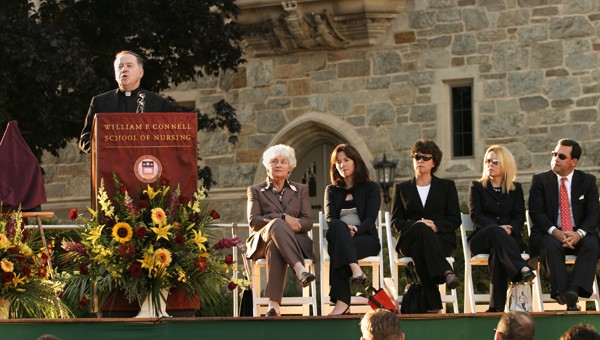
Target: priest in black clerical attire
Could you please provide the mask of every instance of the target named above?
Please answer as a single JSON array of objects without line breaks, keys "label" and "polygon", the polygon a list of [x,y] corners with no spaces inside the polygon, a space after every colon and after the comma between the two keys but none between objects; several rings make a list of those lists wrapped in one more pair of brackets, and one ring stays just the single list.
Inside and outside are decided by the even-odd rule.
[{"label": "priest in black clerical attire", "polygon": [[79,142],[79,146],[82,151],[86,153],[90,153],[90,137],[93,121],[96,113],[115,112],[169,112],[176,111],[176,106],[164,98],[152,92],[147,91],[140,89],[140,81],[144,74],[143,63],[143,59],[136,53],[129,51],[122,51],[116,54],[114,64],[115,78],[118,84],[118,89],[113,90],[93,97],[91,101]]}]

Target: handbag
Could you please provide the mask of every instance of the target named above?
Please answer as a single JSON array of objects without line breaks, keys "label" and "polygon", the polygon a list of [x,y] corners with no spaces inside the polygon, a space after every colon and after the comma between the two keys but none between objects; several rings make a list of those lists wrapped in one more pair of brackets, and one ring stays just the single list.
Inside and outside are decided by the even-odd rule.
[{"label": "handbag", "polygon": [[531,284],[519,283],[514,283],[510,285],[509,310],[512,311],[517,311],[532,312],[532,299]]},{"label": "handbag", "polygon": [[372,309],[377,309],[382,308],[397,314],[396,304],[392,300],[392,299],[388,294],[383,288],[379,289],[375,289],[372,285],[365,288],[366,296],[368,300],[368,304],[370,305]]},{"label": "handbag", "polygon": [[422,286],[414,269],[414,263],[410,262],[405,268],[408,284],[405,289],[401,304],[401,314],[418,314],[425,313],[427,308],[426,299],[424,291]]}]

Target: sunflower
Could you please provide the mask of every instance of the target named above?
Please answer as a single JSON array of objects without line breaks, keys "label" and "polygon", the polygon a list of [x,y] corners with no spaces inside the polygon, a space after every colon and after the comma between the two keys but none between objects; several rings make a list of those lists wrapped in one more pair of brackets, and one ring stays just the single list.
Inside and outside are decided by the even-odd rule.
[{"label": "sunflower", "polygon": [[122,244],[127,242],[130,241],[133,235],[133,231],[132,228],[128,223],[124,222],[119,222],[113,227],[112,234],[113,238],[118,242]]},{"label": "sunflower", "polygon": [[0,249],[6,249],[10,247],[11,243],[9,239],[4,234],[0,234]]},{"label": "sunflower", "polygon": [[153,210],[152,208],[151,216],[153,223],[159,226],[166,224],[167,217],[163,209],[161,208],[154,208]]},{"label": "sunflower", "polygon": [[164,267],[168,266],[171,262],[172,261],[171,252],[168,250],[164,248],[160,248],[155,251],[155,262],[156,266],[160,267]]}]

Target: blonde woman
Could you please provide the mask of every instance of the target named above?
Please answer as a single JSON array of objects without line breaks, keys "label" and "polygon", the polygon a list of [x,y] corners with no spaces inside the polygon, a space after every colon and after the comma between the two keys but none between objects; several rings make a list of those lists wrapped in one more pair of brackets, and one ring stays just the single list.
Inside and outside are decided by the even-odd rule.
[{"label": "blonde woman", "polygon": [[493,145],[487,149],[483,161],[483,173],[480,179],[471,183],[469,191],[469,210],[476,229],[469,239],[470,248],[473,255],[484,253],[490,253],[488,264],[490,276],[490,300],[488,312],[500,312],[504,310],[508,280],[515,282],[530,282],[536,277],[529,265],[522,258],[520,254],[525,248],[521,236],[525,217],[524,198],[521,183],[515,182],[516,174],[516,163],[512,154],[505,146]]}]

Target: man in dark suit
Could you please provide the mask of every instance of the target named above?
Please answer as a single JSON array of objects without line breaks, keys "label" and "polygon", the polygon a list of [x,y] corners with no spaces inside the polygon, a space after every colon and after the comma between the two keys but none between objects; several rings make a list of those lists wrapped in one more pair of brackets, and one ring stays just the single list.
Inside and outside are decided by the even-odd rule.
[{"label": "man in dark suit", "polygon": [[129,51],[121,51],[116,55],[114,63],[115,78],[118,84],[118,88],[93,97],[84,123],[84,127],[81,134],[79,144],[80,149],[86,153],[90,153],[90,137],[93,121],[96,113],[115,112],[167,112],[176,110],[176,106],[164,98],[154,93],[140,89],[140,83],[144,73],[143,64],[143,59],[136,53]]},{"label": "man in dark suit", "polygon": [[[591,295],[599,249],[597,230],[600,208],[596,177],[575,169],[581,155],[581,148],[577,142],[567,139],[561,139],[552,153],[551,166],[553,170],[533,176],[529,198],[529,208],[531,220],[533,225],[530,240],[530,251],[533,257],[539,255],[542,265],[549,275],[551,283],[551,296],[561,304],[567,304],[567,310],[577,310],[578,296],[587,297]],[[565,254],[578,255],[570,279],[565,268]]]}]

